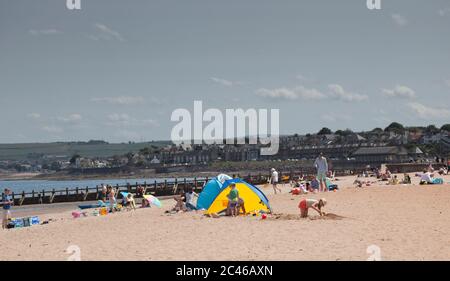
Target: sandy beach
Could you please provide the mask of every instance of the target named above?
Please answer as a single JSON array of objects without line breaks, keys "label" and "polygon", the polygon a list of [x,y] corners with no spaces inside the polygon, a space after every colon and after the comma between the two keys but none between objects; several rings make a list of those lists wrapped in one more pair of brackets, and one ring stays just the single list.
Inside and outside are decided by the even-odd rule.
[{"label": "sandy beach", "polygon": [[[40,212],[41,220],[53,219],[49,224],[25,228],[0,231],[0,242],[2,246],[0,260],[67,260],[72,255],[65,251],[71,246],[79,247],[81,260],[262,260],[367,260],[371,254],[367,247],[379,247],[381,260],[450,260],[450,176],[445,176],[445,185],[418,186],[418,178],[413,177],[413,185],[386,186],[384,182],[378,182],[369,187],[357,188],[352,185],[355,177],[340,178],[337,182],[341,191],[307,195],[290,195],[288,185],[282,188],[284,193],[274,195],[270,187],[261,187],[269,199],[275,214],[265,220],[253,216],[210,218],[203,216],[201,212],[170,214],[163,213],[173,206],[173,200],[163,200],[163,208],[149,208],[97,217],[91,216],[85,218],[73,219],[70,213],[76,206],[65,206]],[[325,211],[342,217],[319,218],[316,213],[310,212],[310,218],[299,219],[298,202],[304,197],[313,198],[325,197],[328,201]]]}]

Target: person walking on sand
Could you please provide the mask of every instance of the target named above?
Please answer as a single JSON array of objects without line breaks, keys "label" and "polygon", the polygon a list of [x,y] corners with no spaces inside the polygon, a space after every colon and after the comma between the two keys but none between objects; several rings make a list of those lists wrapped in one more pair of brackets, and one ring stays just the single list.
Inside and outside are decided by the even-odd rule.
[{"label": "person walking on sand", "polygon": [[281,189],[277,186],[278,180],[278,172],[274,169],[276,168],[272,168],[271,171],[271,175],[270,180],[269,180],[272,185],[274,190],[274,194],[277,194],[277,189],[281,194]]},{"label": "person walking on sand", "polygon": [[302,218],[306,218],[308,215],[308,209],[311,208],[318,212],[320,216],[324,216],[327,214],[323,211],[322,210],[324,206],[325,206],[327,202],[325,198],[322,198],[318,200],[312,199],[305,199],[301,200],[298,206],[300,210],[300,213]]},{"label": "person walking on sand", "polygon": [[314,165],[317,170],[317,179],[320,183],[320,192],[327,191],[326,181],[327,177],[328,167],[327,159],[324,157],[322,151],[319,156],[315,159]]},{"label": "person walking on sand", "polygon": [[11,197],[11,193],[10,189],[6,188],[5,187],[4,193],[3,197],[2,195],[3,209],[2,228],[5,229],[7,228],[8,222],[11,217],[11,213],[10,211],[11,207],[14,203]]}]

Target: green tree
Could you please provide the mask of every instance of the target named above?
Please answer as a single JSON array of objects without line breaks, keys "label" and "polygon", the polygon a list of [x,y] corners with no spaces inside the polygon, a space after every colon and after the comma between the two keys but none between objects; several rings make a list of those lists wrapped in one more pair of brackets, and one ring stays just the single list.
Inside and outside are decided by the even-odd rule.
[{"label": "green tree", "polygon": [[376,128],[375,128],[370,132],[375,133],[382,133],[383,131],[383,129],[378,127]]},{"label": "green tree", "polygon": [[425,132],[430,134],[434,134],[439,132],[440,130],[434,125],[430,125],[426,127]]},{"label": "green tree", "polygon": [[78,154],[74,154],[71,158],[69,162],[71,163],[69,164],[75,164],[77,159],[82,157]]},{"label": "green tree", "polygon": [[443,131],[445,131],[450,132],[450,124],[446,124],[442,126],[441,129]]},{"label": "green tree", "polygon": [[405,132],[405,129],[403,125],[399,123],[395,122],[393,122],[387,127],[385,129],[386,132],[393,132],[398,133],[400,134]]},{"label": "green tree", "polygon": [[349,129],[345,129],[347,130],[338,130],[334,133],[337,135],[344,137],[348,136],[354,133],[353,132],[353,131]]},{"label": "green tree", "polygon": [[318,135],[321,135],[332,134],[332,131],[328,128],[325,127],[321,129],[318,133]]}]

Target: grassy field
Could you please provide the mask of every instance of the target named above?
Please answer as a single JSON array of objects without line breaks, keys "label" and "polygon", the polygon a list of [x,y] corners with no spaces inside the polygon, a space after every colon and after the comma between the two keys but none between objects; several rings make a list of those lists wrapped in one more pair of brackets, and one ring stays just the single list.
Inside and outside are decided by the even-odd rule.
[{"label": "grassy field", "polygon": [[0,160],[23,160],[36,158],[40,155],[53,156],[65,156],[68,160],[73,154],[78,154],[85,157],[109,157],[115,155],[122,155],[131,152],[136,152],[143,148],[153,146],[161,146],[169,144],[171,143],[168,141],[155,141],[155,142],[115,144],[101,143],[39,143],[17,144],[0,144]]}]

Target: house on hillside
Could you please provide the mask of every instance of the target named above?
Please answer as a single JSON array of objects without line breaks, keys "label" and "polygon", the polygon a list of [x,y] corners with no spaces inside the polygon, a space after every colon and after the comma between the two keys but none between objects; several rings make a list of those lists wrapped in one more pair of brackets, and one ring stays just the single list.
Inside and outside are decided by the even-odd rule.
[{"label": "house on hillside", "polygon": [[390,163],[401,163],[410,162],[411,158],[407,149],[402,146],[387,146],[383,147],[362,147],[357,150],[353,153],[353,156],[357,162],[368,164],[373,164],[373,165],[377,164]]}]

